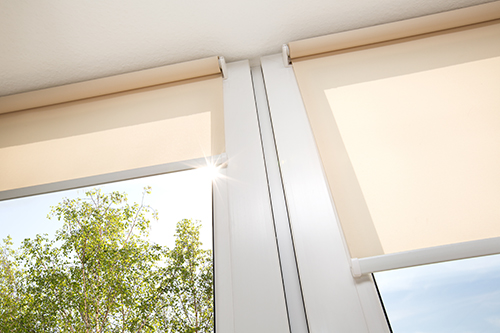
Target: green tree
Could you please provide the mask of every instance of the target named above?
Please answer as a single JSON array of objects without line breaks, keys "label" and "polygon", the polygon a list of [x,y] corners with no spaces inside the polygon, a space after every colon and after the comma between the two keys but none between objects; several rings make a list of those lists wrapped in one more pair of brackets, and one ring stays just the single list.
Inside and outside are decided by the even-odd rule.
[{"label": "green tree", "polygon": [[25,294],[23,290],[24,286],[24,281],[22,273],[15,258],[17,254],[12,248],[13,243],[10,236],[3,240],[3,244],[0,245],[0,314],[1,332],[15,332],[20,320],[19,314],[23,311],[22,306],[24,302],[22,298]]},{"label": "green tree", "polygon": [[172,250],[168,251],[166,257],[166,266],[163,271],[162,297],[166,306],[160,316],[162,330],[166,332],[183,332],[187,333],[200,332],[212,332],[214,327],[213,304],[212,298],[213,292],[213,264],[211,251],[202,249],[199,237],[200,223],[185,219],[177,223],[175,246]]},{"label": "green tree", "polygon": [[173,250],[148,242],[148,233],[151,220],[157,219],[157,211],[143,204],[128,204],[126,195],[118,192],[103,194],[99,189],[87,192],[85,198],[65,200],[53,208],[49,217],[59,219],[63,224],[51,241],[46,235],[38,235],[32,240],[26,239],[18,251],[12,250],[12,240],[8,237],[0,248],[0,332],[209,332],[213,332],[212,252],[200,248],[199,234],[200,224],[191,220],[182,220],[177,224],[176,244]]}]

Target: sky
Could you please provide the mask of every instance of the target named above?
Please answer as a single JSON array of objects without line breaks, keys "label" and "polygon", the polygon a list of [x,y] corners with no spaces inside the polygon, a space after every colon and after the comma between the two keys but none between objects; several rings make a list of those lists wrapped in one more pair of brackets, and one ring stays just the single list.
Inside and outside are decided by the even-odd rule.
[{"label": "sky", "polygon": [[380,292],[394,333],[439,333],[443,332],[464,333],[495,333],[500,332],[500,255],[495,255],[401,269],[376,273],[375,278]]},{"label": "sky", "polygon": [[51,220],[47,219],[47,215],[50,211],[50,207],[58,204],[64,198],[70,198],[84,197],[86,191],[93,188],[101,188],[103,192],[118,191],[128,193],[128,203],[141,202],[144,187],[152,186],[152,195],[146,195],[144,203],[157,210],[159,214],[159,222],[151,222],[150,240],[161,245],[166,245],[171,248],[175,245],[174,235],[176,223],[185,218],[198,220],[202,221],[200,238],[205,249],[212,249],[212,179],[213,175],[207,167],[193,170],[172,173],[156,176],[148,177],[91,187],[3,201],[0,201],[0,240],[10,235],[13,239],[15,247],[19,246],[24,238],[32,238],[37,234],[48,233],[50,238],[62,224],[55,218]]}]

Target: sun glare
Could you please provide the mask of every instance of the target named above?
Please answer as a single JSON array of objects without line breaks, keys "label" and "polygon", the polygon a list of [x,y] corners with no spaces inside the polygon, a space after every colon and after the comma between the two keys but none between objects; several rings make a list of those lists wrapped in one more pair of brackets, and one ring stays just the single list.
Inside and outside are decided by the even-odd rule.
[{"label": "sun glare", "polygon": [[213,180],[217,179],[217,178],[221,177],[221,174],[219,170],[220,170],[221,166],[217,166],[212,164],[205,167],[199,169],[208,179]]}]

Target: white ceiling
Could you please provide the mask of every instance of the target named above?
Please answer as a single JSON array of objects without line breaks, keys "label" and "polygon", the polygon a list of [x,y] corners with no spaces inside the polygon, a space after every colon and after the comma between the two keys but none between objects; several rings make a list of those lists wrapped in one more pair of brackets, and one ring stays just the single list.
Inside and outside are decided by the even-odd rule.
[{"label": "white ceiling", "polygon": [[269,0],[254,0],[250,1],[232,0],[103,0],[86,1],[49,0],[0,0],[0,96],[122,73],[216,55],[223,55],[228,62],[250,58],[252,64],[257,64],[260,56],[279,52],[282,44],[295,40],[395,21],[488,2],[492,0]]}]

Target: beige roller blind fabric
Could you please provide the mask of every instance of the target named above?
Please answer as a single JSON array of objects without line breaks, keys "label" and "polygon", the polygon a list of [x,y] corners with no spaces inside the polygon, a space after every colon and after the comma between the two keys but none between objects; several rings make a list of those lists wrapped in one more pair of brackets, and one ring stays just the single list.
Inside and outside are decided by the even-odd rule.
[{"label": "beige roller blind fabric", "polygon": [[500,22],[489,22],[423,38],[414,38],[303,61],[294,61],[293,65],[349,250],[352,257],[361,258],[500,236]]},{"label": "beige roller blind fabric", "polygon": [[[122,75],[114,78],[106,78],[101,90],[93,88],[93,81],[72,85],[50,89],[51,98],[58,98],[58,88],[62,93],[62,98],[67,99],[69,95],[79,100],[55,104],[35,108],[0,114],[0,191],[4,191],[123,171],[133,169],[188,160],[224,153],[224,137],[222,83],[217,58],[213,58],[197,76],[191,69],[184,77],[175,68],[176,76],[165,75],[164,69],[159,69],[160,75],[149,69],[146,76],[153,74],[154,80],[138,80],[133,90],[131,83],[140,76],[140,72]],[[80,99],[82,95],[79,87],[86,91],[92,90],[100,96]],[[5,101],[12,102],[17,96],[0,97],[0,106]],[[28,92],[17,103],[21,105],[24,99],[30,97]],[[127,88],[125,92],[117,92],[116,87]],[[44,95],[34,92],[34,99]],[[158,78],[163,75],[163,83],[159,83]],[[102,79],[94,84],[102,86]],[[190,62],[196,69],[196,62]],[[113,92],[105,95],[101,92]]]}]

